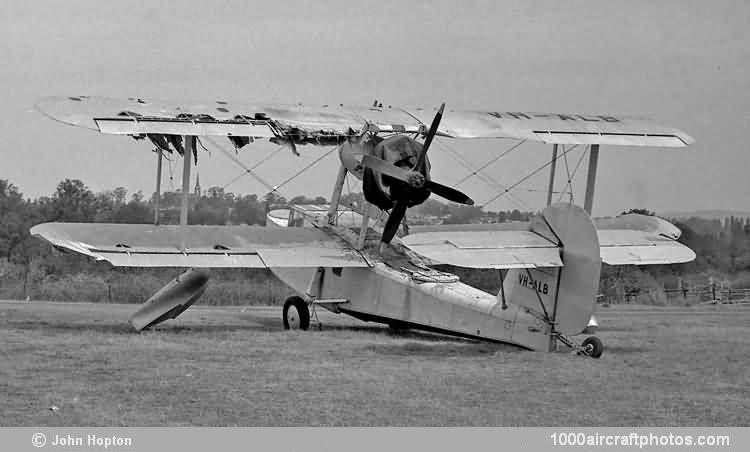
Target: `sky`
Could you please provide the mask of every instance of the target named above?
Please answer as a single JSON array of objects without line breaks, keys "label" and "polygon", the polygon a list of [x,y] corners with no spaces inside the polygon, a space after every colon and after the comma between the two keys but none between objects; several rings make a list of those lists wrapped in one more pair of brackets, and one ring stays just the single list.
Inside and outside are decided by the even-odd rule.
[{"label": "sky", "polygon": [[[712,209],[750,210],[750,161],[746,136],[750,120],[750,2],[740,1],[421,1],[295,1],[273,2],[223,1],[2,1],[0,19],[0,82],[5,88],[0,107],[0,179],[7,179],[29,197],[49,196],[62,178],[80,178],[95,192],[122,186],[151,195],[155,185],[155,155],[147,143],[64,125],[47,119],[32,108],[38,98],[55,95],[91,95],[169,99],[226,99],[281,103],[370,105],[375,98],[388,105],[434,107],[445,101],[450,108],[502,111],[538,111],[645,116],[681,129],[697,139],[695,145],[680,149],[603,147],[600,153],[594,215],[612,215],[633,207],[661,211]],[[457,154],[475,169],[515,143],[508,140],[439,140],[430,152],[433,179],[449,186],[461,180],[470,171],[457,162]],[[526,144],[485,169],[496,185],[473,178],[458,186],[480,204],[494,197],[500,188],[512,185],[550,159],[551,145]],[[198,170],[202,187],[221,186],[234,193],[265,193],[268,189],[247,175],[235,180],[242,170],[219,151],[199,155]],[[338,163],[335,151],[279,190],[284,195],[330,196]],[[262,177],[276,186],[331,149],[306,146],[298,158],[285,148],[256,168]],[[536,210],[544,206],[548,171],[544,169],[489,205],[488,209]],[[254,143],[238,153],[245,165],[253,166],[278,148],[271,143]],[[180,188],[181,160],[164,167],[163,188]],[[574,202],[583,204],[586,158],[573,179]],[[558,162],[558,191],[567,179],[564,161]],[[568,154],[571,173],[580,155],[578,148]]]}]

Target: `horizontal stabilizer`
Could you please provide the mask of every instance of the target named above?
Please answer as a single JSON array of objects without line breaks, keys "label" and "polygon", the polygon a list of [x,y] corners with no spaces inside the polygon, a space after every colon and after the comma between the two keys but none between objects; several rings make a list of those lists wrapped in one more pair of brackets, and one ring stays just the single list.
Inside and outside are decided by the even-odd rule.
[{"label": "horizontal stabilizer", "polygon": [[115,266],[134,267],[185,267],[224,268],[231,267],[250,268],[293,267],[368,267],[367,263],[357,251],[321,230],[313,228],[268,228],[257,226],[164,226],[124,224],[71,223],[46,223],[31,227],[31,234],[47,240],[54,245],[86,255],[98,260],[106,260]]}]

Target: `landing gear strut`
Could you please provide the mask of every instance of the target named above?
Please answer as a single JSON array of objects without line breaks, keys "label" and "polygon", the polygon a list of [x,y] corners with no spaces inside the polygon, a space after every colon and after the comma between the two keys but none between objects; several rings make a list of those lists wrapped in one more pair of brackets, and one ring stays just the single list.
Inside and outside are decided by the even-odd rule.
[{"label": "landing gear strut", "polygon": [[295,296],[291,296],[285,301],[283,309],[283,325],[285,330],[308,330],[310,323],[310,314],[308,305],[301,297]]}]

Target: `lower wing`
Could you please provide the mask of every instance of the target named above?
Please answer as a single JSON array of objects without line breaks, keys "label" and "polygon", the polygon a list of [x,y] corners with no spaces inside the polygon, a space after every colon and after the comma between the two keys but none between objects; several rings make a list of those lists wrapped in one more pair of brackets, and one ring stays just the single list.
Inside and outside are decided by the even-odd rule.
[{"label": "lower wing", "polygon": [[[412,227],[413,233],[401,239],[404,244],[417,253],[437,263],[474,268],[525,268],[562,266],[558,244],[530,230],[529,223],[515,222],[483,225],[478,224]],[[680,235],[680,230],[664,219],[644,215],[630,214],[615,218],[595,220],[602,262],[611,265],[643,265],[685,263],[694,260],[696,256],[692,249],[676,241]]]},{"label": "lower wing", "polygon": [[45,223],[31,227],[31,234],[47,241],[59,248],[70,250],[122,267],[200,267],[213,268],[326,267],[368,267],[367,263],[360,253],[350,247],[344,242],[319,229],[311,228],[269,228],[258,226],[166,226],[123,224],[77,223]]}]

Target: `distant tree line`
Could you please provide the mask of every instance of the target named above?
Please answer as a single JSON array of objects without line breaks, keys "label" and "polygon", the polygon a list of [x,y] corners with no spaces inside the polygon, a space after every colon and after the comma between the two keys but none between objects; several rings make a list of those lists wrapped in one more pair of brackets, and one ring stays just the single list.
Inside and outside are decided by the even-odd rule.
[{"label": "distant tree line", "polygon": [[[53,195],[26,200],[16,185],[0,178],[0,257],[19,262],[25,262],[37,247],[38,240],[31,241],[28,231],[34,224],[51,221],[72,222],[148,223],[154,222],[155,200],[153,194],[148,200],[140,191],[132,193],[122,187],[95,193],[79,180],[66,179],[59,182]],[[697,218],[671,220],[682,232],[681,242],[692,248],[698,256],[694,262],[664,268],[652,267],[656,273],[665,271],[696,272],[710,268],[723,272],[750,271],[750,218],[729,217],[722,221]],[[288,200],[274,191],[260,197],[255,194],[242,195],[226,192],[220,187],[211,187],[198,196],[192,194],[189,205],[189,223],[218,225],[227,224],[265,224],[266,213],[272,209],[284,208],[290,204],[319,204],[328,202],[324,197],[297,196]],[[447,204],[429,198],[425,203],[409,210],[410,219],[428,216],[438,217],[442,223],[455,224],[483,221],[488,222],[526,221],[532,213],[518,210],[487,212],[478,207]],[[165,192],[160,197],[160,222],[166,224],[177,224],[182,197],[179,192]],[[362,193],[353,193],[342,196],[341,203],[359,210],[364,202]],[[646,209],[630,209],[627,213],[654,214]]]},{"label": "distant tree line", "polygon": [[[17,262],[25,262],[39,247],[33,245],[40,241],[29,237],[29,228],[35,224],[46,222],[87,222],[144,224],[153,223],[156,204],[155,193],[148,200],[141,191],[130,193],[123,187],[95,193],[80,180],[66,179],[58,183],[54,194],[33,199],[25,199],[17,186],[6,180],[0,180],[0,257]],[[283,208],[291,204],[324,204],[328,201],[323,197],[296,196],[288,200],[276,192],[271,192],[260,197],[255,194],[242,195],[226,192],[220,187],[211,187],[199,194],[190,194],[188,220],[189,224],[224,225],[229,224],[263,225],[269,210]],[[410,216],[417,217],[430,215],[441,218],[444,223],[467,223],[483,219],[494,222],[527,220],[530,213],[517,210],[505,212],[485,212],[479,207],[448,205],[432,199],[409,211]],[[161,194],[159,202],[159,220],[161,224],[178,224],[182,195],[178,192],[166,192]],[[342,196],[341,204],[359,210],[365,201],[362,193],[353,193]]]},{"label": "distant tree line", "polygon": [[[65,179],[58,184],[54,193],[34,199],[24,198],[18,187],[6,180],[0,179],[0,282],[15,278],[27,282],[30,278],[40,280],[54,275],[83,273],[103,275],[109,268],[74,255],[53,253],[50,245],[29,235],[29,229],[36,224],[53,221],[69,222],[153,223],[156,200],[153,195],[147,199],[140,191],[132,193],[122,186],[94,194],[81,180]],[[722,221],[697,218],[671,220],[683,232],[680,241],[696,251],[697,259],[690,263],[666,266],[650,266],[634,269],[610,268],[605,266],[602,276],[602,288],[617,287],[621,293],[645,285],[674,285],[684,275],[706,273],[728,274],[750,272],[750,218],[729,217]],[[274,191],[259,197],[255,194],[243,195],[226,192],[220,187],[212,187],[200,193],[191,195],[189,205],[189,224],[265,224],[266,213],[270,210],[286,207],[290,204],[319,204],[328,202],[324,197],[297,196],[288,200]],[[409,221],[417,222],[429,219],[448,224],[485,222],[527,221],[532,213],[519,210],[488,212],[478,207],[446,204],[430,198],[424,203],[409,210]],[[165,192],[159,200],[160,222],[164,224],[178,224],[181,199],[180,192]],[[462,276],[482,286],[497,286],[497,274],[473,272],[471,276]],[[365,201],[361,192],[342,195],[341,204],[359,210]],[[649,215],[654,213],[644,209],[627,211]],[[629,279],[631,288],[621,286]],[[486,278],[488,285],[480,282]]]}]

